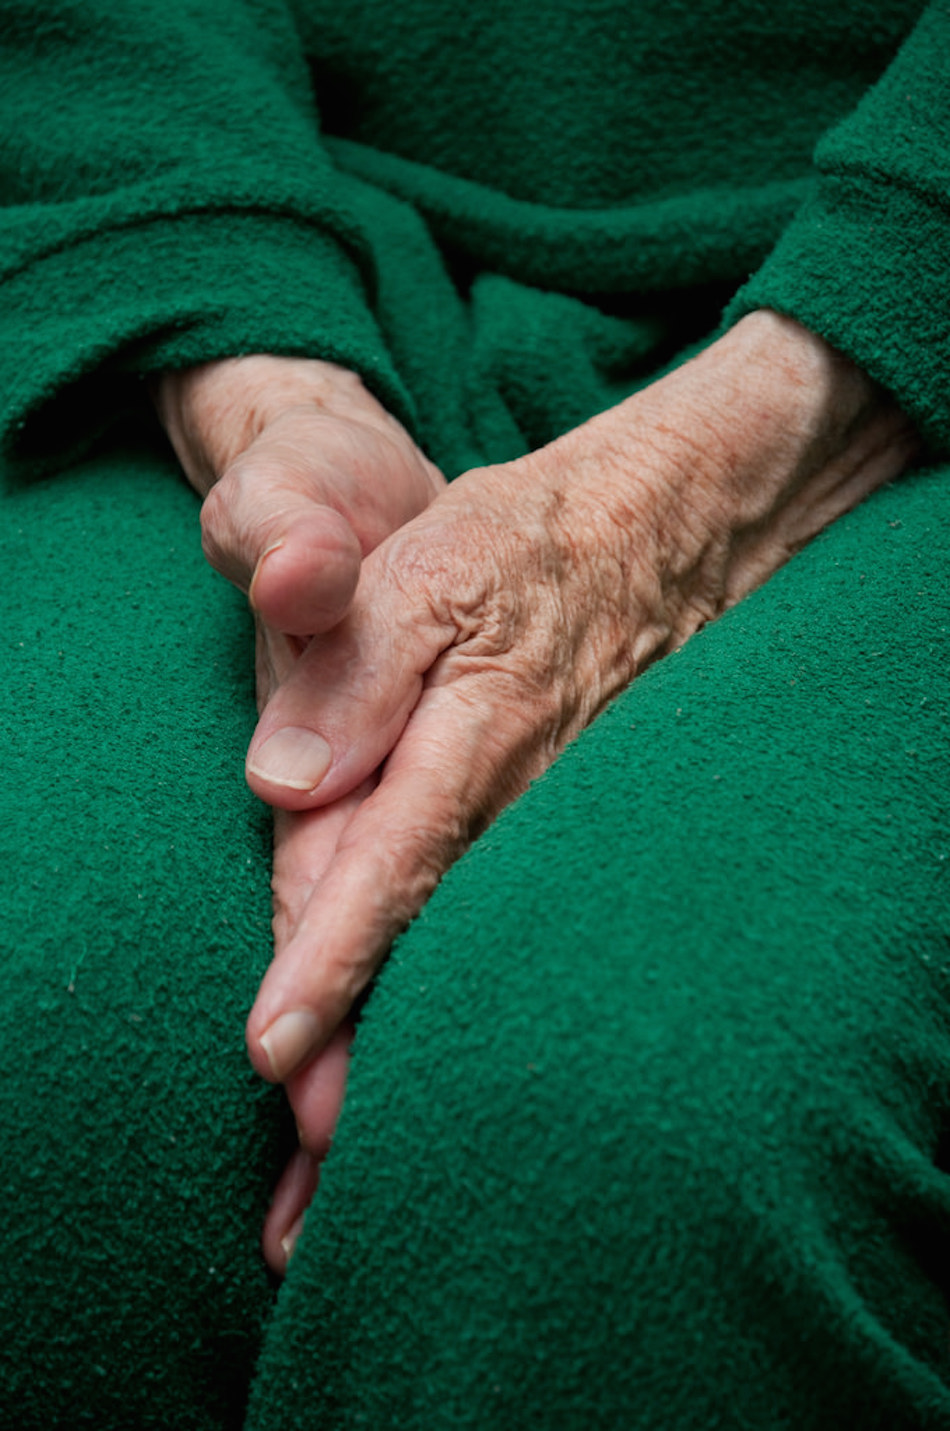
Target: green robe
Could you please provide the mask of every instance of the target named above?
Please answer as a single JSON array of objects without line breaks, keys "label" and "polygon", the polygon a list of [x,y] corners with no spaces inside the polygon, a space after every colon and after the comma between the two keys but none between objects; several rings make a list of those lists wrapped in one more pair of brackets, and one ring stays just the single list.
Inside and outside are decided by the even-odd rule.
[{"label": "green robe", "polygon": [[892,390],[939,446],[950,440],[944,283],[950,170],[947,6],[904,3],[852,0],[828,13],[807,2],[775,8],[755,0],[633,5],[555,0],[527,11],[416,0],[411,5],[224,0],[43,5],[5,0],[0,77],[6,208],[0,230],[2,437],[13,462],[58,459],[136,397],[130,376],[245,351],[317,354],[356,368],[450,473],[533,447],[617,399],[716,326],[723,303],[753,274],[737,308],[777,306],[824,334]]},{"label": "green robe", "polygon": [[[950,1046],[947,869],[950,382],[950,6],[846,0],[833,7],[754,0],[545,0],[529,8],[426,0],[4,0],[0,7],[0,442],[3,458],[5,804],[0,814],[2,895],[0,1429],[95,1428],[548,1431],[950,1427]],[[268,957],[268,817],[241,786],[241,752],[253,726],[250,631],[242,600],[202,563],[193,498],[151,417],[145,379],[161,369],[258,351],[326,357],[356,369],[449,475],[530,450],[646,383],[750,308],[786,311],[842,349],[893,392],[927,437],[933,462],[841,520],[754,596],[637,681],[455,867],[388,963],[363,1017],[341,1126],[285,1285],[274,1286],[255,1245],[270,1190],[295,1140],[281,1095],[248,1068],[241,1028]]]}]

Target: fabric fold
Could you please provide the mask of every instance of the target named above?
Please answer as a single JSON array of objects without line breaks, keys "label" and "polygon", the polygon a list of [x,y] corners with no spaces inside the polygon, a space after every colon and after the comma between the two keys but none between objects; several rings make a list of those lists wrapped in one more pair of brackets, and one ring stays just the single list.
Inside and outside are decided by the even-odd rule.
[{"label": "fabric fold", "polygon": [[845,353],[895,395],[938,455],[950,451],[950,392],[946,379],[950,350],[950,145],[950,5],[941,0],[930,6],[888,70],[849,117],[824,136],[815,153],[818,185],[789,225],[770,256],[739,293],[726,314],[729,322],[756,308],[769,307],[795,318]]},{"label": "fabric fold", "polygon": [[[267,310],[267,351],[287,355],[319,355],[361,372],[369,387],[411,428],[413,406],[395,372],[363,294],[360,271],[338,243],[317,228],[270,214],[233,211],[185,213],[92,230],[76,242],[52,249],[6,281],[0,317],[0,450],[13,471],[35,472],[76,456],[129,405],[142,401],[142,375],[262,350],[261,311]],[[36,307],[37,290],[45,294],[42,310]]]}]

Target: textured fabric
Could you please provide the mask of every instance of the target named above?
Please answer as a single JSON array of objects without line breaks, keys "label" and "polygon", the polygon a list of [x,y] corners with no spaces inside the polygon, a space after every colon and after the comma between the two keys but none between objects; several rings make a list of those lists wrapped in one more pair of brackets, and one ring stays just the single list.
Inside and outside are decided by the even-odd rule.
[{"label": "textured fabric", "polygon": [[950,490],[945,469],[905,479],[835,526],[756,595],[636,683],[458,865],[395,953],[365,1011],[340,1130],[286,1284],[276,1296],[256,1247],[269,1191],[293,1142],[281,1096],[249,1072],[240,1027],[267,957],[267,823],[240,781],[241,751],[252,721],[247,618],[239,598],[203,565],[194,531],[195,500],[166,461],[135,449],[8,493],[0,553],[18,580],[4,592],[5,681],[0,696],[10,792],[0,830],[5,877],[0,1140],[3,1158],[0,1427],[237,1428],[253,1374],[252,1431],[292,1428],[619,1427],[943,1428],[950,1424],[950,975],[946,829]]},{"label": "textured fabric", "polygon": [[521,454],[637,388],[751,306],[779,307],[829,337],[894,391],[944,458],[950,441],[946,323],[947,5],[848,0],[838,6],[552,0],[528,9],[372,0],[1,0],[0,22],[0,435],[3,465],[3,859],[1,1428],[237,1428],[749,1428],[950,1427],[947,840],[947,469],[907,477],[828,532],[755,596],[636,683],[458,865],[397,949],[367,1006],[341,1126],[287,1282],[278,1290],[256,1250],[266,1200],[294,1140],[283,1098],[250,1073],[241,1028],[268,956],[268,826],[239,773],[253,719],[250,632],[242,600],[202,564],[195,505],[148,416],[144,378],[162,368],[253,350],[329,357],[357,369],[448,473]]},{"label": "textured fabric", "polygon": [[946,816],[950,752],[948,472],[942,469],[894,487],[836,526],[753,597],[636,682],[454,868],[390,960],[360,1030],[339,1134],[266,1342],[254,1398],[253,1431],[355,1427],[668,1431],[861,1428],[908,1431],[950,1427],[950,852]]},{"label": "textured fabric", "polygon": [[950,311],[946,302],[947,233],[950,220],[950,50],[947,45],[950,5],[944,3],[931,6],[891,67],[852,114],[824,137],[816,152],[817,185],[771,255],[731,309],[732,317],[760,306],[787,312],[840,348],[897,395],[935,447],[945,450],[950,439],[950,406],[947,373],[950,360]]},{"label": "textured fabric", "polygon": [[4,569],[16,575],[3,596],[4,672],[0,721],[6,754],[0,856],[4,873],[0,1133],[3,1174],[0,1424],[3,1428],[217,1428],[240,1425],[250,1372],[273,1298],[257,1241],[269,1191],[292,1142],[280,1096],[248,1070],[241,1025],[268,956],[267,813],[241,788],[239,752],[253,725],[253,695],[244,604],[204,563],[194,534],[196,500],[168,463],[133,451],[6,495],[0,539]]},{"label": "textured fabric", "polygon": [[[950,400],[942,383],[945,304],[934,294],[946,253],[942,208],[947,190],[947,3],[931,5],[915,36],[919,3],[853,0],[833,8],[743,0],[697,5],[660,0],[548,0],[531,8],[475,6],[463,17],[449,0],[297,0],[50,0],[2,0],[0,63],[0,286],[0,444],[18,464],[46,466],[74,450],[124,406],[144,403],[137,374],[239,352],[317,353],[357,368],[452,476],[474,462],[502,460],[546,440],[640,385],[662,363],[715,328],[723,303],[764,259],[815,187],[814,144],[827,133],[821,204],[757,301],[778,303],[868,363],[867,329],[878,335],[884,292],[890,359],[872,364],[940,444],[950,437]],[[894,231],[849,248],[871,153],[877,209],[895,208]],[[836,280],[820,284],[813,273],[831,263]],[[842,122],[883,74],[855,119]]]}]

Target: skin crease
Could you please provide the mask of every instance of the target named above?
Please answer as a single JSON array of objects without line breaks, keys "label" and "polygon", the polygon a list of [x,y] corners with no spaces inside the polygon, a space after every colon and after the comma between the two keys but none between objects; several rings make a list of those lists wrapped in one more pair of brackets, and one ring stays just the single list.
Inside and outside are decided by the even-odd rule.
[{"label": "skin crease", "polygon": [[[262,715],[247,757],[249,783],[275,809],[275,956],[248,1020],[248,1050],[259,1073],[284,1080],[303,1145],[278,1186],[264,1232],[265,1257],[282,1272],[329,1143],[344,1093],[350,1010],[392,943],[463,849],[635,675],[759,585],[817,533],[914,460],[920,441],[894,401],[849,361],[793,321],[763,310],[749,315],[689,364],[522,460],[465,473],[450,486],[353,374],[319,361],[257,356],[166,375],[156,385],[156,404],[187,475],[206,499],[201,516],[205,551],[216,568],[249,592],[258,617],[258,681]],[[287,726],[319,735],[330,746],[324,775],[289,785],[267,777],[268,739]],[[275,1020],[307,1010],[282,1058]]]}]

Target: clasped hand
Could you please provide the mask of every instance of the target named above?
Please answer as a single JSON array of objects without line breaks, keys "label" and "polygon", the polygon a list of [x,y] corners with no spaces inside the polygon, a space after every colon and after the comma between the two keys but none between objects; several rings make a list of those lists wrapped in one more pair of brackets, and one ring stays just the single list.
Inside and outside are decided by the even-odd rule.
[{"label": "clasped hand", "polygon": [[275,858],[275,956],[247,1024],[249,1055],[262,1075],[286,1082],[310,1162],[291,1171],[282,1200],[296,1211],[307,1200],[342,1097],[348,1013],[399,933],[463,849],[647,663],[668,652],[763,581],[819,530],[905,466],[917,450],[912,428],[890,399],[855,367],[792,321],[757,312],[663,380],[521,460],[468,472],[449,485],[352,376],[328,365],[260,357],[168,377],[158,404],[189,477],[209,495],[203,512],[206,549],[217,567],[248,590],[259,619],[260,721],[248,753],[247,780],[278,812]]}]

